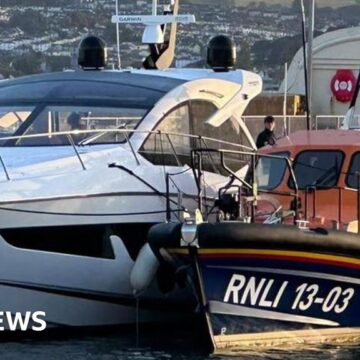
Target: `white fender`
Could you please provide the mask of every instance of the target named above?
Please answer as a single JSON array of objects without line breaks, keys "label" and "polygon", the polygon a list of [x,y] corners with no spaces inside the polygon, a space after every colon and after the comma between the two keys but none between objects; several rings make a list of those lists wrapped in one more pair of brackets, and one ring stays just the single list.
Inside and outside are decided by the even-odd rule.
[{"label": "white fender", "polygon": [[135,294],[141,293],[143,291],[148,288],[151,283],[155,277],[157,271],[159,267],[159,262],[155,255],[148,244],[145,244],[140,251],[135,263],[132,269],[130,276],[130,282]]}]

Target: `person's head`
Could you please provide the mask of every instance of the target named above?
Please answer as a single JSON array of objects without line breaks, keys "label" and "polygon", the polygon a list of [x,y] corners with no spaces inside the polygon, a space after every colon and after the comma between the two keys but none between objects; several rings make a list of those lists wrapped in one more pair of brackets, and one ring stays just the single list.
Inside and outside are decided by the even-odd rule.
[{"label": "person's head", "polygon": [[275,120],[273,116],[266,116],[264,120],[264,124],[265,128],[271,131],[273,131],[275,127]]},{"label": "person's head", "polygon": [[67,121],[71,130],[82,130],[83,128],[83,124],[81,124],[81,117],[79,113],[73,112],[72,112],[67,119]]}]

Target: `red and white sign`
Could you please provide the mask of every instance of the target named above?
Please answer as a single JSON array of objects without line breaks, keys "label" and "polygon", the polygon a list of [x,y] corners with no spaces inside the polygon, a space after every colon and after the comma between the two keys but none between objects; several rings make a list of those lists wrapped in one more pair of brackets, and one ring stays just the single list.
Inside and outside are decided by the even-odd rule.
[{"label": "red and white sign", "polygon": [[356,78],[351,70],[338,70],[334,76],[331,81],[331,89],[333,94],[338,101],[345,103],[351,101],[355,89],[356,83]]}]

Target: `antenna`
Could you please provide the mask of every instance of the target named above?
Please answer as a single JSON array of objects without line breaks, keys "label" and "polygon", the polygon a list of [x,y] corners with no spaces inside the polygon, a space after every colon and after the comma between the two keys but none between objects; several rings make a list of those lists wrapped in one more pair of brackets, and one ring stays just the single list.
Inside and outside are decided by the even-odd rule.
[{"label": "antenna", "polygon": [[308,86],[309,108],[309,112],[311,118],[313,114],[313,106],[312,102],[313,94],[312,96],[313,90],[312,91],[313,85],[313,43],[315,23],[315,0],[310,0],[309,7],[310,5],[309,13],[308,36],[307,66],[308,74]]},{"label": "antenna", "polygon": [[[117,46],[117,52],[118,68],[120,71],[121,67],[121,62],[120,47],[119,30],[119,23],[116,23],[116,28]],[[119,14],[119,11],[118,0],[114,0],[116,1],[116,16],[120,15]]]},{"label": "antenna", "polygon": [[304,0],[301,0],[302,23],[302,30],[303,52],[304,69],[305,91],[306,112],[307,124],[307,130],[310,130],[310,125],[309,100],[309,96],[308,89],[309,91],[308,82],[308,76],[307,61],[306,40],[306,16],[305,11]]},{"label": "antenna", "polygon": [[285,69],[284,84],[284,91],[283,110],[283,116],[284,132],[284,136],[288,136],[289,135],[287,125],[287,102],[288,84],[288,63],[286,62],[284,67]]},{"label": "antenna", "polygon": [[[144,24],[145,26],[144,32],[142,38],[142,43],[150,45],[150,55],[144,62],[144,67],[148,69],[165,69],[171,65],[174,55],[177,27],[176,28],[177,23],[189,24],[195,22],[195,15],[178,15],[179,0],[171,0],[170,5],[165,8],[164,15],[157,15],[157,6],[158,0],[152,0],[152,15],[121,15],[117,14],[112,16],[111,23],[122,24]],[[170,34],[168,41],[165,41],[166,24],[171,24]]]}]

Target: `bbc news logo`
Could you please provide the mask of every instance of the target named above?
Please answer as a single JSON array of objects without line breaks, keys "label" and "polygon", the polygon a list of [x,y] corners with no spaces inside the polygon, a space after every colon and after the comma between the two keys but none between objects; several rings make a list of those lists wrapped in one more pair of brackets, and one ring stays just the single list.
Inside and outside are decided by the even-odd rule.
[{"label": "bbc news logo", "polygon": [[31,330],[36,332],[40,332],[46,330],[47,324],[45,320],[46,314],[45,312],[41,311],[32,312],[28,311],[24,314],[20,312],[13,313],[9,311],[0,311],[0,331],[26,331]]}]

